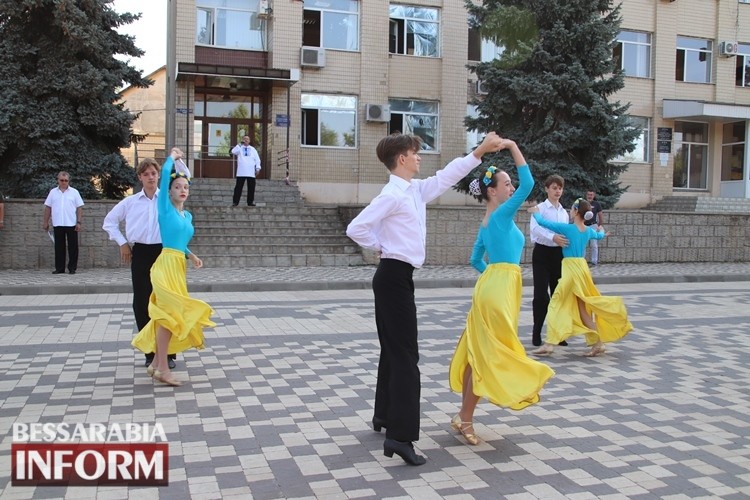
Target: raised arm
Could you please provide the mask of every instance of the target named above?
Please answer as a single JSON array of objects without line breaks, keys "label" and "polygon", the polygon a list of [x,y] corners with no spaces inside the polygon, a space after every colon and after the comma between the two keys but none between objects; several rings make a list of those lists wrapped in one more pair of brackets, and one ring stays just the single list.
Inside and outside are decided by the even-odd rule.
[{"label": "raised arm", "polygon": [[498,136],[495,132],[490,132],[479,146],[471,153],[461,158],[457,158],[452,161],[444,168],[438,171],[435,175],[423,180],[416,180],[412,182],[420,191],[423,200],[426,204],[438,197],[464,177],[474,168],[481,164],[481,159],[483,155],[487,153],[501,150],[503,139]]},{"label": "raised arm", "polygon": [[508,139],[502,139],[503,149],[508,149],[513,157],[517,170],[519,181],[519,185],[514,194],[493,213],[493,217],[502,217],[513,216],[528,197],[533,187],[534,181],[524,157],[516,143]]},{"label": "raised arm", "polygon": [[171,208],[173,208],[169,194],[169,189],[171,178],[171,174],[176,160],[182,157],[182,152],[177,148],[172,148],[170,155],[165,161],[162,167],[159,185],[161,195],[157,197],[157,207],[160,212],[164,213]]}]

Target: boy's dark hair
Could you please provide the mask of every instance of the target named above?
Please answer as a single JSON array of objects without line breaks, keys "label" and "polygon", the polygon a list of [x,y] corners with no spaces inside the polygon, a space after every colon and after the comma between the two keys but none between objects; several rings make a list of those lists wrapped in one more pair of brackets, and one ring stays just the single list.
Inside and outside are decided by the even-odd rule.
[{"label": "boy's dark hair", "polygon": [[382,139],[381,139],[376,148],[376,153],[379,160],[386,166],[389,171],[393,170],[397,165],[397,159],[399,155],[406,154],[410,151],[417,152],[421,150],[422,141],[420,137],[409,134],[394,133]]},{"label": "boy's dark hair", "polygon": [[544,183],[545,187],[546,188],[553,184],[557,184],[561,186],[562,187],[564,187],[564,180],[561,176],[554,174],[546,178]]}]

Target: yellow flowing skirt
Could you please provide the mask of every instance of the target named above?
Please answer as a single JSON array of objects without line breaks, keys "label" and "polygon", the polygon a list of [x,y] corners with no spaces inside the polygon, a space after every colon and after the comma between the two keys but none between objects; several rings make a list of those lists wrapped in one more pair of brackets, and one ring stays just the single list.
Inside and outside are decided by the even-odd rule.
[{"label": "yellow flowing skirt", "polygon": [[214,312],[208,304],[200,300],[191,298],[188,294],[186,278],[186,259],[184,253],[173,249],[164,248],[152,267],[150,275],[153,287],[153,291],[150,297],[148,311],[151,319],[132,341],[133,346],[145,353],[156,352],[156,332],[160,325],[172,333],[168,349],[169,354],[181,352],[193,347],[200,349],[204,348],[203,328],[216,326],[209,318]]},{"label": "yellow flowing skirt", "polygon": [[[546,342],[554,345],[574,335],[585,335],[587,345],[593,345],[599,340],[605,343],[618,341],[634,328],[628,319],[626,307],[621,297],[612,296],[604,297],[594,285],[589,268],[584,258],[565,257],[562,261],[562,274],[548,307]],[[583,302],[588,313],[593,316],[598,330],[598,334],[584,325],[580,316],[577,299]]]},{"label": "yellow flowing skirt", "polygon": [[464,374],[468,364],[472,368],[473,393],[499,406],[519,410],[540,401],[539,393],[546,382],[554,375],[554,371],[547,365],[527,357],[525,349],[518,339],[518,323],[521,303],[522,279],[520,266],[506,263],[490,264],[479,278],[475,287],[465,329],[462,334],[450,365],[449,378],[451,390],[462,393]]}]

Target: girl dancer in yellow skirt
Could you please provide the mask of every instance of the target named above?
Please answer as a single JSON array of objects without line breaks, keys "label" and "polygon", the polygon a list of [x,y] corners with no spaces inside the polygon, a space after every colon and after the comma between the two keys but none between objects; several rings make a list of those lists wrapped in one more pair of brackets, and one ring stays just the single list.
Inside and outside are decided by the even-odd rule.
[{"label": "girl dancer in yellow skirt", "polygon": [[175,161],[182,157],[182,152],[174,147],[162,167],[159,192],[164,193],[157,198],[158,219],[163,246],[161,253],[153,265],[150,273],[153,291],[150,297],[148,311],[151,319],[132,341],[132,345],[145,353],[156,352],[154,359],[146,372],[155,379],[170,385],[178,386],[182,383],[175,379],[168,367],[167,355],[184,351],[192,347],[200,349],[204,347],[203,328],[216,326],[209,318],[213,311],[209,305],[188,295],[186,277],[186,259],[190,260],[196,268],[202,268],[203,262],[186,247],[194,233],[191,214],[182,208],[189,194],[189,172],[183,162],[175,168]]},{"label": "girl dancer in yellow skirt", "polygon": [[[522,279],[519,264],[525,241],[524,235],[515,224],[514,216],[531,191],[534,181],[523,156],[515,142],[503,138],[503,148],[510,151],[516,165],[520,182],[518,190],[514,188],[507,173],[491,165],[483,176],[470,184],[471,194],[487,203],[486,213],[478,232],[470,263],[481,273],[474,290],[471,309],[463,332],[450,365],[449,378],[451,390],[462,393],[461,409],[451,421],[451,426],[463,435],[469,444],[475,445],[480,442],[474,431],[472,421],[475,408],[482,397],[499,406],[520,409],[539,401],[539,391],[555,373],[546,365],[529,358],[518,338],[518,323],[521,303]],[[484,260],[487,253],[489,266]]]},{"label": "girl dancer in yellow skirt", "polygon": [[621,297],[603,297],[594,285],[589,268],[585,260],[585,251],[590,239],[602,239],[608,234],[600,227],[599,232],[584,223],[594,216],[587,200],[578,198],[569,210],[574,224],[551,222],[539,216],[538,207],[531,207],[529,211],[540,225],[568,238],[569,244],[563,251],[562,271],[561,278],[550,302],[547,319],[547,333],[544,345],[531,353],[536,355],[547,356],[553,352],[555,345],[574,335],[585,335],[587,344],[591,349],[583,355],[590,357],[601,355],[605,352],[604,343],[617,341],[634,328],[628,319],[626,308]]}]

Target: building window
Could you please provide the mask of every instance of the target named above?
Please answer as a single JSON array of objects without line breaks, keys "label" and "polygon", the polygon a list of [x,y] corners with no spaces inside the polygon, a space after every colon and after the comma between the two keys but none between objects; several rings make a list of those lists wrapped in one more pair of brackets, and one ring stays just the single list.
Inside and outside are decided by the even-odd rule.
[{"label": "building window", "polygon": [[674,125],[674,141],[675,149],[673,183],[673,188],[698,189],[706,189],[708,162],[708,123],[682,122],[676,121]]},{"label": "building window", "polygon": [[430,57],[439,57],[439,10],[434,8],[397,5],[390,5],[389,40],[389,53]]},{"label": "building window", "polygon": [[389,124],[389,133],[398,132],[416,135],[422,139],[422,151],[438,151],[438,103],[430,101],[423,101],[395,99],[390,99],[391,120]]},{"label": "building window", "polygon": [[[750,87],[750,44],[738,44],[738,54],[736,57],[736,85],[741,86]],[[749,4],[750,0],[747,0]]]},{"label": "building window", "polygon": [[650,118],[642,117],[630,116],[628,121],[631,128],[636,128],[640,129],[640,134],[634,141],[635,148],[632,152],[626,153],[617,157],[612,161],[619,162],[650,162]]},{"label": "building window", "polygon": [[646,33],[627,31],[621,31],[617,37],[617,42],[614,48],[614,58],[620,68],[625,71],[625,76],[650,78],[651,60],[651,35]]},{"label": "building window", "polygon": [[264,21],[257,17],[258,5],[258,0],[196,0],[196,44],[250,50],[265,50]]},{"label": "building window", "polygon": [[683,37],[677,37],[676,62],[676,68],[675,79],[678,81],[704,83],[711,83],[712,41],[708,40]]},{"label": "building window", "polygon": [[302,136],[301,145],[306,146],[316,146],[346,148],[356,148],[356,107],[357,101],[356,97],[336,95],[302,94],[301,98],[302,116]]},{"label": "building window", "polygon": [[353,51],[359,50],[359,0],[305,0],[303,16],[303,45],[306,46]]},{"label": "building window", "polygon": [[470,61],[489,62],[499,57],[504,51],[504,47],[497,45],[491,40],[483,39],[478,28],[469,28],[468,49],[468,60]]},{"label": "building window", "polygon": [[738,122],[726,123],[723,126],[722,151],[722,160],[721,181],[743,181],[743,176],[744,154],[745,148],[746,124],[743,120]]}]

